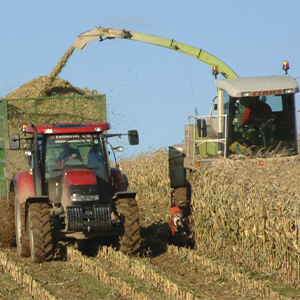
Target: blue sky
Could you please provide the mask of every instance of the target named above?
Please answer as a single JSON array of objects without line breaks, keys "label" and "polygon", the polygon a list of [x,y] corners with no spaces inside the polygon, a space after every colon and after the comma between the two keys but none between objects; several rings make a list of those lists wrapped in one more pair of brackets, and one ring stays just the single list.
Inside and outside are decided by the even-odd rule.
[{"label": "blue sky", "polygon": [[[225,62],[240,76],[273,75],[283,75],[282,62],[287,59],[290,63],[289,75],[300,78],[300,25],[299,21],[300,1],[296,0],[268,1],[216,1],[212,0],[204,1],[166,1],[113,1],[69,1],[65,0],[55,1],[10,1],[0,1],[1,9],[1,53],[0,96],[4,96],[13,91],[26,82],[41,75],[48,75],[79,34],[99,26],[136,31],[171,39],[203,49]],[[97,41],[90,43],[81,51],[75,50],[59,77],[69,81],[72,85],[82,88],[86,87],[107,95],[108,111],[108,119],[112,127],[111,132],[125,132],[129,129],[138,129],[140,134],[140,146],[127,147],[127,140],[122,140],[115,143],[125,145],[125,156],[169,146],[182,142],[184,133],[183,128],[189,115],[194,115],[196,106],[200,115],[208,115],[212,99],[216,94],[214,78],[211,74],[211,68],[191,57],[160,47],[132,41],[114,39],[101,43]],[[297,110],[300,109],[299,98],[297,94]]]}]

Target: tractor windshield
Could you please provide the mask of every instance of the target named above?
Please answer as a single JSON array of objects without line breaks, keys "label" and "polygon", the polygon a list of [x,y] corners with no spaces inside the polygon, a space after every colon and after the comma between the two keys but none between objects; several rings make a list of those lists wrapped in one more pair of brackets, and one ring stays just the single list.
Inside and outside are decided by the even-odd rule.
[{"label": "tractor windshield", "polygon": [[46,175],[46,179],[62,175],[63,168],[88,168],[94,171],[95,174],[103,179],[107,177],[107,173],[108,167],[106,163],[104,149],[102,139],[96,134],[72,134],[68,135],[52,135],[47,138],[45,158]]},{"label": "tractor windshield", "polygon": [[107,164],[107,156],[103,142],[99,134],[69,134],[67,135],[52,135],[47,137],[45,152],[45,178],[48,194],[54,203],[60,203],[62,191],[62,177],[64,170],[68,170],[72,169],[77,170],[88,169],[92,170],[97,177],[97,182],[108,182],[108,171],[109,167]]},{"label": "tractor windshield", "polygon": [[252,97],[245,97],[241,98],[227,97],[228,102],[224,103],[224,109],[228,115],[228,143],[229,153],[238,154],[249,154],[278,152],[289,155],[297,153],[297,148],[295,126],[295,118],[294,95],[289,93],[288,95],[271,95]]}]

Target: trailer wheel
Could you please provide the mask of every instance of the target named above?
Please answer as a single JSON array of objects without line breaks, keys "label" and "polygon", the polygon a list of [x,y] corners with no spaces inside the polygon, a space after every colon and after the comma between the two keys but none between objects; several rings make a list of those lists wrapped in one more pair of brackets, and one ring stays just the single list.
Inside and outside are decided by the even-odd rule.
[{"label": "trailer wheel", "polygon": [[29,205],[28,222],[28,227],[30,246],[31,260],[34,262],[41,262],[51,260],[53,256],[54,248],[53,240],[52,235],[52,221],[50,213],[49,205],[46,203],[33,203]]},{"label": "trailer wheel", "polygon": [[15,245],[15,235],[14,206],[10,205],[5,202],[0,202],[0,241],[1,247],[11,247]]},{"label": "trailer wheel", "polygon": [[18,255],[26,257],[30,257],[30,249],[28,232],[26,232],[25,215],[25,204],[21,205],[18,199],[17,195],[15,195],[15,231],[16,239],[17,251]]},{"label": "trailer wheel", "polygon": [[121,217],[123,225],[123,229],[122,234],[120,237],[119,247],[120,251],[126,254],[133,255],[137,253],[140,249],[141,242],[140,233],[140,227],[138,207],[136,200],[131,198],[125,198],[123,199],[119,199],[117,203],[118,212]]}]

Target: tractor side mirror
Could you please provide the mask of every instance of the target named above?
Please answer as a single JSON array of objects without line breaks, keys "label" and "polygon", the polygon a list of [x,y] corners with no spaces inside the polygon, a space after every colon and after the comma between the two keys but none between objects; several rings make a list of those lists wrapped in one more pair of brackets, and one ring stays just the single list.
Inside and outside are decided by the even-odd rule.
[{"label": "tractor side mirror", "polygon": [[137,145],[139,144],[139,140],[138,131],[136,130],[129,130],[128,132],[128,136],[129,144],[132,145]]},{"label": "tractor side mirror", "polygon": [[20,149],[20,139],[19,135],[15,134],[17,135],[10,135],[9,138],[9,146],[11,150],[16,150]]}]

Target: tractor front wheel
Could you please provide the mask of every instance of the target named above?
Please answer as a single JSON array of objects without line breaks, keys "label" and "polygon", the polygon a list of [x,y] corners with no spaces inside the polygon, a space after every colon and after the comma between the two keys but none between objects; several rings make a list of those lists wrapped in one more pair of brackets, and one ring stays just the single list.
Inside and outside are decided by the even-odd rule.
[{"label": "tractor front wheel", "polygon": [[53,256],[54,248],[53,240],[52,235],[52,219],[50,213],[50,206],[46,203],[33,203],[29,205],[28,222],[28,227],[30,246],[31,260],[34,262],[41,262],[51,260]]},{"label": "tractor front wheel", "polygon": [[120,245],[119,250],[125,254],[132,255],[136,254],[140,249],[141,244],[140,229],[138,206],[136,200],[131,198],[118,199],[117,206],[118,212],[121,217],[123,225],[123,229],[122,234],[120,237]]}]

